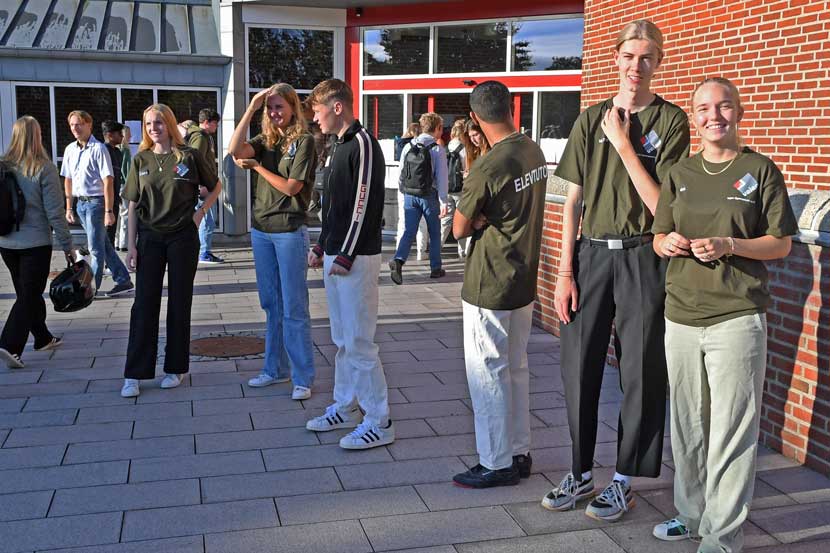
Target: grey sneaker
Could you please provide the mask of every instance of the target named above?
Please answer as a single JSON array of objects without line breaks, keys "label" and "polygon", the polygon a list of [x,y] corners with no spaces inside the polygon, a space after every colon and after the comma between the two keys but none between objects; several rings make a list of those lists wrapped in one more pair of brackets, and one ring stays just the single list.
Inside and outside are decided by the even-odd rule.
[{"label": "grey sneaker", "polygon": [[656,525],[653,530],[653,535],[657,538],[664,541],[677,541],[687,539],[691,537],[691,533],[687,526],[676,518],[673,518]]},{"label": "grey sneaker", "polygon": [[134,285],[131,280],[124,283],[117,284],[105,294],[108,297],[115,297],[124,294],[133,290],[134,289]]},{"label": "grey sneaker", "polygon": [[166,374],[161,383],[159,388],[166,389],[170,389],[178,387],[182,382],[184,378],[184,374]]},{"label": "grey sneaker", "polygon": [[344,412],[337,411],[337,404],[332,404],[327,407],[325,413],[308,421],[305,427],[309,430],[319,432],[328,431],[343,428],[354,428],[362,421],[363,415],[358,406],[351,410]]},{"label": "grey sneaker", "polygon": [[592,478],[582,481],[577,481],[572,473],[568,473],[562,480],[558,486],[554,488],[544,496],[541,503],[544,508],[554,511],[566,511],[574,508],[578,500],[594,496],[594,487]]},{"label": "grey sneaker", "polygon": [[310,399],[311,395],[311,389],[307,387],[298,385],[293,388],[291,399],[296,401]]},{"label": "grey sneaker", "polygon": [[273,377],[265,373],[261,373],[248,381],[248,385],[255,388],[268,386],[274,384],[287,382],[291,379],[288,377]]},{"label": "grey sneaker", "polygon": [[126,398],[130,398],[139,396],[140,392],[139,385],[139,380],[133,379],[125,378],[123,386],[120,393],[121,397]]},{"label": "grey sneaker", "polygon": [[25,365],[18,354],[14,354],[3,348],[0,348],[0,360],[6,363],[8,368],[25,368]]},{"label": "grey sneaker", "polygon": [[610,521],[615,521],[620,519],[634,504],[633,493],[630,486],[619,480],[614,480],[604,489],[602,493],[593,500],[586,509],[586,515],[597,520]]}]

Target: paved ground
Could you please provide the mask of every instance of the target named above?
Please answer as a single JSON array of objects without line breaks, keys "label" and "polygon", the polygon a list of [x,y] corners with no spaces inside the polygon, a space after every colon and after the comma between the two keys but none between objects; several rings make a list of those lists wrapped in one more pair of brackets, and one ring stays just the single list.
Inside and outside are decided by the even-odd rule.
[{"label": "paved ground", "polygon": [[[464,490],[448,484],[453,474],[476,462],[472,421],[462,359],[460,297],[461,263],[448,261],[449,277],[437,282],[426,278],[426,266],[408,265],[403,288],[394,286],[386,275],[381,280],[381,305],[377,337],[388,380],[398,440],[388,447],[362,452],[341,451],[336,443],[342,432],[316,435],[304,429],[305,421],[330,402],[333,357],[320,272],[309,271],[318,378],[311,401],[291,402],[288,383],[254,391],[242,384],[261,367],[258,359],[196,361],[184,386],[163,392],[156,381],[146,384],[139,399],[119,398],[131,298],[99,300],[78,315],[49,314],[51,330],[64,335],[65,346],[47,354],[25,351],[26,370],[0,370],[0,552],[65,551],[92,553],[175,552],[242,553],[265,552],[342,553],[403,550],[412,553],[580,552],[695,552],[695,543],[663,544],[650,536],[652,525],[672,514],[672,461],[667,443],[661,478],[635,481],[637,507],[619,524],[599,524],[577,511],[557,515],[541,509],[538,502],[569,466],[569,442],[559,369],[558,340],[535,328],[530,343],[534,474],[519,486],[485,491]],[[754,506],[745,527],[747,548],[772,553],[827,553],[830,549],[830,480],[765,449],[761,454]],[[264,318],[258,306],[250,251],[227,251],[230,264],[199,269],[193,313],[195,335],[228,332],[250,335],[262,332]],[[612,475],[619,394],[616,375],[609,372],[603,389],[596,476],[603,483]],[[0,317],[4,318],[14,297],[5,268],[0,273]]]}]

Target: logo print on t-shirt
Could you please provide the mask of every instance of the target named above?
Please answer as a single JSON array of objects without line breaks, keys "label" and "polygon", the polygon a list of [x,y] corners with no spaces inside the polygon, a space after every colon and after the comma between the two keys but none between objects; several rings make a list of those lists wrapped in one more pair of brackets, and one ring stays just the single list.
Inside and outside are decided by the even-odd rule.
[{"label": "logo print on t-shirt", "polygon": [[183,163],[179,163],[179,164],[175,166],[174,171],[178,176],[183,177],[189,172],[189,168]]},{"label": "logo print on t-shirt", "polygon": [[654,130],[653,130],[641,138],[641,142],[646,152],[647,153],[652,154],[656,152],[659,147],[663,144],[660,138]]},{"label": "logo print on t-shirt", "polygon": [[734,183],[733,187],[740,192],[743,196],[747,196],[754,192],[758,186],[758,182],[751,174],[747,173],[744,177]]}]

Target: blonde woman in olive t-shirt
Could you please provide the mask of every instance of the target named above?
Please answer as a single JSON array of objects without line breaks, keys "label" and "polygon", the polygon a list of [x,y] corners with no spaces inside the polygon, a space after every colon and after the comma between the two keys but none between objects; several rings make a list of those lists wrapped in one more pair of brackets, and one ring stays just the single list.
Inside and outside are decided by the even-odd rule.
[{"label": "blonde woman in olive t-shirt", "polygon": [[[249,380],[249,387],[263,387],[291,379],[293,383],[292,400],[309,399],[315,374],[313,359],[306,275],[309,238],[305,220],[313,189],[316,158],[314,139],[308,131],[307,123],[298,95],[290,85],[281,83],[260,92],[253,97],[231,139],[229,151],[239,166],[255,172],[251,238],[260,302],[267,319],[265,360],[261,374]],[[244,138],[253,117],[261,112],[262,133],[247,142]]]},{"label": "blonde woman in olive t-shirt", "polygon": [[762,389],[766,365],[766,308],[770,302],[764,261],[787,256],[797,227],[781,173],[771,160],[740,145],[737,127],[744,113],[736,87],[727,79],[709,78],[698,86],[692,99],[693,119],[703,147],[700,153],[673,166],[661,192],[653,225],[655,253],[670,260],[666,280],[666,348],[671,400],[671,438],[675,468],[674,501],[679,515],[654,527],[654,536],[666,540],[679,540],[695,534],[701,537],[698,553],[740,552],[743,544],[741,528],[752,500]]}]

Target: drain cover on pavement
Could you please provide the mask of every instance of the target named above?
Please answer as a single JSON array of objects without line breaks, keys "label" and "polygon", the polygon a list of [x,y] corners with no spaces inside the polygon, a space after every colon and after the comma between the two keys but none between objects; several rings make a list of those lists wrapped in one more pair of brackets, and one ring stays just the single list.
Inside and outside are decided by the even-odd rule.
[{"label": "drain cover on pavement", "polygon": [[242,336],[227,335],[223,336],[211,336],[192,340],[190,346],[190,351],[191,355],[210,357],[230,358],[262,354],[265,349],[265,342],[263,338],[248,336]]}]

